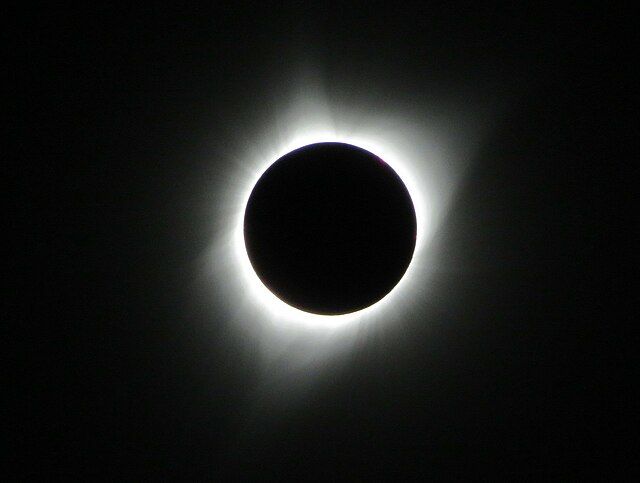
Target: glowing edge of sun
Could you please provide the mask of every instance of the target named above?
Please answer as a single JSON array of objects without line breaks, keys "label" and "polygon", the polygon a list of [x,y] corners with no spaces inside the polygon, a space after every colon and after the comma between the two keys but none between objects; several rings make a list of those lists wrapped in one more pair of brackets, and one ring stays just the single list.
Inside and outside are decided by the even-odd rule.
[{"label": "glowing edge of sun", "polygon": [[[267,158],[253,163],[256,168],[247,179],[246,185],[241,188],[240,206],[238,207],[233,237],[234,256],[237,262],[245,295],[253,301],[261,312],[280,324],[292,323],[308,328],[323,330],[330,330],[389,315],[390,310],[408,288],[416,283],[416,259],[424,247],[429,227],[429,211],[426,196],[418,185],[418,178],[413,175],[409,166],[411,162],[405,159],[399,151],[381,141],[357,136],[346,136],[325,132],[297,136],[289,143],[273,153]],[[249,197],[255,185],[264,172],[276,161],[289,152],[302,147],[321,142],[339,142],[354,145],[369,151],[384,161],[398,174],[408,190],[413,203],[417,222],[416,245],[412,259],[403,277],[389,293],[375,304],[355,312],[341,315],[322,315],[306,312],[289,305],[277,297],[264,285],[255,272],[250,262],[246,249],[243,230],[245,211]]]}]

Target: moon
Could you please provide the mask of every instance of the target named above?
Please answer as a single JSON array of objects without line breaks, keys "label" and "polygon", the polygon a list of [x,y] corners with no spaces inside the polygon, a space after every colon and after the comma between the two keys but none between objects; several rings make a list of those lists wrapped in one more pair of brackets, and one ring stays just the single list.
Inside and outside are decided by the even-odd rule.
[{"label": "moon", "polygon": [[416,245],[417,225],[416,213],[409,191],[397,173],[382,159],[375,154],[357,146],[339,142],[322,142],[303,146],[282,156],[265,171],[252,189],[246,206],[243,226],[245,246],[251,265],[261,282],[277,297],[288,305],[308,313],[333,316],[353,313],[373,305],[386,296],[401,280],[411,262]]}]

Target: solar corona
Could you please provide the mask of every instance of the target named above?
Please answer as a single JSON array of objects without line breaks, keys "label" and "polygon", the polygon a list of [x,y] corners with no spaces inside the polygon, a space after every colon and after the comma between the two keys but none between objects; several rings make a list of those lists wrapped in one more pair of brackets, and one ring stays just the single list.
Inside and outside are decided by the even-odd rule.
[{"label": "solar corona", "polygon": [[[208,250],[203,281],[211,275],[219,310],[225,310],[230,330],[256,337],[268,354],[300,345],[303,341],[318,345],[320,338],[337,349],[357,337],[402,327],[402,319],[422,305],[437,267],[433,242],[452,195],[464,160],[475,148],[478,134],[473,126],[450,123],[443,128],[435,121],[405,112],[395,115],[391,106],[374,117],[363,119],[364,113],[356,107],[333,105],[311,86],[301,83],[299,95],[273,111],[274,123],[246,125],[246,132],[216,154],[227,157],[226,169],[215,172],[211,192],[218,194],[215,202],[208,205],[212,208],[214,236]],[[451,143],[459,139],[451,129],[464,128],[464,142]]]}]

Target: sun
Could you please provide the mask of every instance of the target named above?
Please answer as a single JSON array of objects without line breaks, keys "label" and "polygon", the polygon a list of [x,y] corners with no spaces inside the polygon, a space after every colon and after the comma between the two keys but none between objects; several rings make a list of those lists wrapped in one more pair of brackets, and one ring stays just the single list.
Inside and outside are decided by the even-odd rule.
[{"label": "sun", "polygon": [[[296,324],[329,330],[385,315],[408,287],[418,282],[418,274],[414,261],[424,246],[428,227],[428,206],[417,176],[411,172],[410,164],[402,155],[380,140],[368,139],[364,137],[349,136],[319,132],[309,132],[291,141],[278,152],[273,154],[264,162],[260,163],[247,179],[239,197],[233,228],[233,256],[242,285],[258,310],[268,318],[283,323]],[[251,264],[246,250],[243,232],[244,214],[251,191],[262,174],[276,161],[285,154],[299,148],[312,144],[326,142],[338,142],[350,144],[364,149],[380,157],[398,174],[405,184],[413,201],[417,224],[416,246],[412,260],[403,278],[386,296],[376,303],[359,311],[340,315],[319,315],[303,311],[289,305],[274,295],[259,279]]]},{"label": "sun", "polygon": [[[492,114],[489,110],[476,109],[470,101],[463,105],[456,99],[427,97],[421,105],[411,109],[396,102],[363,97],[352,104],[331,101],[317,81],[301,81],[282,97],[273,96],[273,103],[257,116],[247,113],[242,122],[225,137],[220,151],[220,144],[211,147],[225,160],[215,164],[216,170],[208,191],[216,198],[210,205],[213,235],[204,266],[216,313],[223,314],[229,326],[260,338],[275,341],[297,334],[312,340],[321,334],[346,334],[345,330],[389,326],[404,321],[409,312],[421,313],[432,288],[430,283],[437,268],[432,242],[443,221],[452,198],[469,162],[477,150]],[[387,295],[376,303],[359,311],[340,315],[318,315],[294,308],[276,297],[259,279],[251,264],[245,247],[243,226],[246,206],[253,188],[265,171],[285,154],[311,144],[331,142],[350,144],[375,154],[395,171],[406,187],[412,200],[417,223],[416,244],[412,259],[402,279]],[[430,106],[448,114],[444,117],[431,114]]]}]

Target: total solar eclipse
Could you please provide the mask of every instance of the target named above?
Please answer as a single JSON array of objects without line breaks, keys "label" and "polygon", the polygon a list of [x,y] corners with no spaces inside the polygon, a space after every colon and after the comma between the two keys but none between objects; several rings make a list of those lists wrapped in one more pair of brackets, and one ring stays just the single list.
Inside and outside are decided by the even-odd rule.
[{"label": "total solar eclipse", "polygon": [[358,311],[374,304],[387,295],[401,279],[409,266],[415,249],[417,224],[414,206],[406,186],[394,170],[375,154],[354,145],[334,142],[310,144],[290,152],[273,163],[258,180],[248,199],[244,220],[244,240],[250,262],[260,280],[273,294],[289,305],[306,312],[323,315],[340,315]]}]

